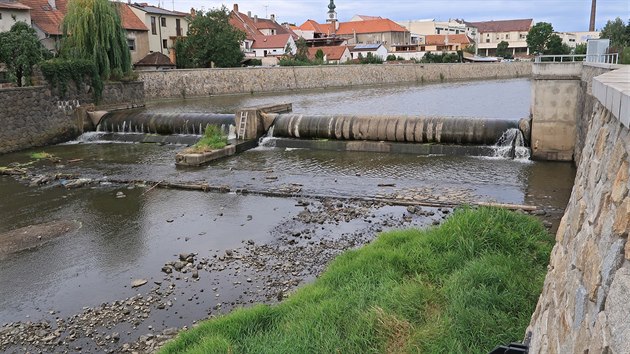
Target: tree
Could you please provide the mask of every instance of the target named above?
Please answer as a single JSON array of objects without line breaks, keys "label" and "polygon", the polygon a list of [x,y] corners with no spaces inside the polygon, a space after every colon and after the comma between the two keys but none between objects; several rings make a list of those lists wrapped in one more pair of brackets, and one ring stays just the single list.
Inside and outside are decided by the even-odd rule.
[{"label": "tree", "polygon": [[175,47],[178,67],[211,67],[213,62],[216,67],[233,67],[240,66],[244,56],[240,48],[240,44],[245,38],[245,33],[232,26],[229,22],[229,13],[226,7],[222,6],[221,8],[211,10],[207,12],[199,10],[189,19],[189,25],[187,37],[178,40]]},{"label": "tree", "polygon": [[569,54],[571,50],[567,44],[563,43],[561,38],[558,35],[554,34],[550,36],[550,37],[547,43],[547,47],[544,52],[544,54],[555,55],[562,55]]},{"label": "tree", "polygon": [[511,57],[508,52],[509,43],[506,41],[500,41],[502,42],[498,43],[496,51],[496,55],[499,57],[507,58],[509,56]]},{"label": "tree", "polygon": [[476,47],[475,43],[471,43],[471,44],[465,47],[464,47],[463,51],[468,53],[471,54],[475,54],[476,52]]},{"label": "tree", "polygon": [[70,59],[85,59],[94,61],[100,76],[104,79],[108,79],[111,75],[120,76],[131,73],[131,60],[125,32],[122,26],[120,16],[114,4],[107,0],[74,0],[68,2],[67,11],[62,25],[64,36],[61,47],[61,56]]},{"label": "tree", "polygon": [[300,61],[304,61],[304,62],[308,61],[308,45],[306,41],[303,37],[300,37],[296,42],[297,51],[296,52],[295,56],[295,60]]},{"label": "tree", "polygon": [[579,43],[581,44],[577,44],[574,50],[574,54],[582,55],[586,54],[587,50],[587,44],[585,43]]},{"label": "tree", "polygon": [[318,49],[315,54],[315,60],[320,63],[323,63],[325,55],[322,49]]},{"label": "tree", "polygon": [[553,26],[549,23],[543,22],[539,22],[532,27],[528,33],[526,38],[526,42],[529,48],[531,53],[544,53],[547,47],[549,40],[553,33]]},{"label": "tree", "polygon": [[630,47],[630,19],[626,26],[621,18],[617,17],[613,22],[609,20],[601,31],[600,38],[605,38],[610,39],[610,46],[616,48]]},{"label": "tree", "polygon": [[43,47],[37,37],[35,30],[30,26],[24,22],[18,21],[11,27],[10,31],[0,33],[0,62],[5,63],[12,78],[18,87],[30,84],[30,78],[33,66],[42,60]]}]

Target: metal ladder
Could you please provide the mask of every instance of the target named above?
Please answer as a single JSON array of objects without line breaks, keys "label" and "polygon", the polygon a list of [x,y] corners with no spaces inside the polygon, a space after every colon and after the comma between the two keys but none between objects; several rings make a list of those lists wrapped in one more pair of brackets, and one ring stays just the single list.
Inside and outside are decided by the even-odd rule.
[{"label": "metal ladder", "polygon": [[240,116],[239,127],[237,134],[237,138],[240,139],[244,139],[245,135],[246,135],[247,123],[248,112],[246,111],[242,111]]}]

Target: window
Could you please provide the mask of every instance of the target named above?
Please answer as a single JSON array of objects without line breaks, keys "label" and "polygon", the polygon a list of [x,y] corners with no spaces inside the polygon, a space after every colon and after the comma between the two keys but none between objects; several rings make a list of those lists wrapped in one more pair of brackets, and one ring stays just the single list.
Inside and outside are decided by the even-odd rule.
[{"label": "window", "polygon": [[127,43],[130,51],[135,51],[136,47],[135,49],[135,39],[127,39]]},{"label": "window", "polygon": [[182,32],[181,23],[180,19],[176,19],[176,35],[178,36],[182,36]]},{"label": "window", "polygon": [[167,39],[163,39],[162,41],[162,45],[164,49],[167,49],[168,47],[168,41]]},{"label": "window", "polygon": [[157,17],[151,16],[151,31],[153,35],[157,35],[156,22],[156,18]]},{"label": "window", "polygon": [[490,39],[488,37],[486,40],[486,43],[490,43]]},{"label": "window", "polygon": [[161,22],[161,26],[163,27],[166,27],[166,18],[162,17],[160,18]]},{"label": "window", "polygon": [[509,39],[510,37],[509,33],[508,35],[507,33],[505,36],[505,39]]},{"label": "window", "polygon": [[526,34],[521,33],[519,36],[520,39],[526,39]]},{"label": "window", "polygon": [[2,13],[0,11],[0,20],[2,20]]}]

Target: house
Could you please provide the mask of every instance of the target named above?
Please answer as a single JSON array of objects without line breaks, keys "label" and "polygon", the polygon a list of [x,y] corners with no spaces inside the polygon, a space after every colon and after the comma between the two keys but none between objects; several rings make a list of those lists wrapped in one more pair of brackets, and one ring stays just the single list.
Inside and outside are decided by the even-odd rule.
[{"label": "house", "polygon": [[280,56],[281,55],[287,54],[287,49],[289,54],[296,54],[297,48],[294,39],[290,34],[278,34],[280,35],[255,36],[253,44],[251,48],[255,55],[255,57]]},{"label": "house", "polygon": [[335,64],[344,63],[352,58],[350,52],[349,48],[346,46],[324,46],[320,47],[308,47],[308,58],[313,61],[316,57],[316,53],[320,50],[324,53],[324,63]]},{"label": "house", "polygon": [[175,40],[179,37],[186,36],[188,29],[188,14],[180,12],[166,10],[162,8],[149,5],[146,3],[135,3],[130,5],[130,8],[134,13],[145,25],[148,29],[149,52],[158,52],[170,56],[172,62],[174,59],[174,51],[173,49]]},{"label": "house", "polygon": [[57,52],[59,48],[61,38],[63,33],[61,27],[64,16],[66,12],[67,0],[20,0],[20,2],[30,8],[31,25],[36,31],[37,35],[44,47],[53,52]]},{"label": "house", "polygon": [[463,50],[472,43],[469,37],[465,34],[454,34],[450,35],[444,34],[438,34],[436,35],[428,35],[424,36],[424,45],[419,46],[421,51],[431,51],[452,52],[456,51]]},{"label": "house", "polygon": [[374,44],[358,44],[350,47],[350,53],[352,59],[357,59],[362,57],[365,58],[370,53],[375,57],[385,60],[388,54],[388,50],[381,44],[378,43]]},{"label": "house", "polygon": [[139,71],[148,70],[164,70],[175,69],[176,67],[167,55],[158,52],[154,52],[147,55],[143,58],[134,64],[134,69]]},{"label": "house", "polygon": [[117,8],[121,18],[121,23],[126,32],[127,43],[130,51],[132,65],[138,62],[150,52],[149,45],[148,28],[133,11],[129,4],[117,3],[113,3]]},{"label": "house", "polygon": [[[42,44],[50,51],[57,52],[63,35],[62,26],[63,19],[66,13],[67,5],[67,0],[19,0],[30,8],[30,22],[35,30]],[[148,29],[143,23],[130,9],[129,5],[120,3],[113,3],[117,8],[121,17],[121,23],[127,34],[127,40],[131,53],[132,63],[138,61],[149,52],[147,35]]]},{"label": "house", "polygon": [[16,1],[6,0],[0,0],[0,32],[9,31],[15,22],[20,21],[24,22],[30,25],[31,21],[30,12],[31,8],[21,3]]},{"label": "house", "polygon": [[[253,56],[262,57],[273,54],[275,55],[284,54],[286,46],[289,42],[295,48],[295,42],[299,37],[287,26],[282,26],[275,21],[275,15],[271,14],[270,19],[260,18],[256,15],[252,16],[251,11],[246,14],[239,11],[238,4],[234,4],[233,9],[230,13],[230,17],[229,21],[232,26],[244,32],[246,37],[241,46],[242,51],[248,56]],[[282,45],[281,51],[278,48]],[[288,37],[292,37],[290,41]],[[291,52],[295,53],[295,49]]]},{"label": "house", "polygon": [[325,24],[321,24],[314,20],[309,19],[298,27],[304,31],[314,31],[314,39],[318,39],[330,38],[337,39],[350,45],[367,44],[383,44],[386,50],[394,45],[401,44],[409,44],[411,41],[411,36],[408,30],[391,20],[384,18],[372,16],[356,15],[348,22],[338,22],[337,19],[336,7],[333,0],[331,0],[328,6],[327,19]]},{"label": "house", "polygon": [[504,41],[508,42],[508,48],[514,57],[526,57],[530,55],[526,40],[527,34],[534,24],[533,19],[518,19],[514,20],[505,20],[495,21],[475,22],[467,23],[469,26],[477,28],[477,35],[475,41],[477,46],[476,50],[479,55],[492,56],[496,55],[497,46],[500,42]]},{"label": "house", "polygon": [[403,27],[388,19],[370,19],[364,20],[336,23],[320,24],[313,20],[308,20],[298,27],[303,30],[312,30],[315,34],[315,38],[321,38],[334,37],[342,39],[346,41],[348,45],[365,44],[382,44],[387,47],[386,50],[396,44],[408,44],[411,40],[409,31]]}]

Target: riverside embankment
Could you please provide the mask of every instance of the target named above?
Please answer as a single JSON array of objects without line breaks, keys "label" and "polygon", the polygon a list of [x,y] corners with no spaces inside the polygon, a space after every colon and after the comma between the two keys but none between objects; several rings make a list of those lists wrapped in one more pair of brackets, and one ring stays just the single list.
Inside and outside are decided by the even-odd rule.
[{"label": "riverside embankment", "polygon": [[[625,66],[621,69],[596,76],[588,85],[582,85],[588,98],[580,120],[582,128],[578,167],[575,183],[566,211],[556,235],[556,244],[553,250],[544,288],[527,332],[531,344],[530,353],[630,353],[630,303],[627,298],[630,293],[630,243],[627,238],[630,228],[630,105],[630,67]],[[585,75],[593,77],[600,70],[586,67]]]},{"label": "riverside embankment", "polygon": [[248,94],[270,92],[363,86],[399,83],[428,83],[453,81],[506,79],[510,78],[529,77],[532,71],[531,62],[511,62],[507,63],[473,64],[475,63],[437,64],[373,65],[333,65],[297,67],[247,68],[208,69],[198,69],[163,71],[148,71],[139,73],[139,79],[145,83],[145,95],[148,101],[169,98],[184,98],[234,94]]}]

